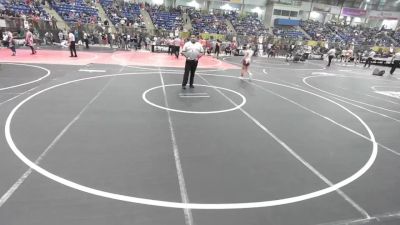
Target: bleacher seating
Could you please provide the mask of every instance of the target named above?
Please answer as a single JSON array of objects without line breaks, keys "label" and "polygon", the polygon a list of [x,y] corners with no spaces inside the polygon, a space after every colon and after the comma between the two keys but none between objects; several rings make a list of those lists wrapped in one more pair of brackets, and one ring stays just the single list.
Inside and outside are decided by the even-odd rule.
[{"label": "bleacher seating", "polygon": [[392,35],[391,35],[395,41],[396,40],[399,44],[400,42],[400,30],[396,30],[398,31],[392,32]]},{"label": "bleacher seating", "polygon": [[225,13],[225,17],[229,20],[230,20],[236,31],[239,35],[249,35],[258,36],[267,34],[267,30],[264,24],[258,19],[257,14],[250,14],[243,17],[240,17],[238,13],[233,11],[226,14]]},{"label": "bleacher seating", "polygon": [[128,21],[124,21],[128,24],[132,24],[135,23],[142,24],[143,22],[142,15],[141,17],[140,5],[136,3],[126,3],[125,2],[123,6],[115,5],[113,4],[114,0],[100,0],[100,4],[101,4],[103,8],[111,22],[115,25],[119,23],[120,23],[121,19],[125,19]]},{"label": "bleacher seating", "polygon": [[2,10],[2,14],[6,14],[12,16],[19,16],[23,15],[28,16],[38,16],[43,20],[50,20],[50,17],[40,4],[38,2],[28,1],[13,1],[13,2],[5,0],[0,0],[0,3],[4,6],[5,10]]},{"label": "bleacher seating", "polygon": [[75,22],[84,23],[96,23],[101,20],[98,14],[98,10],[94,7],[92,7],[88,5],[82,0],[75,0],[74,2],[70,2],[63,0],[59,2],[53,0],[51,3],[52,8],[61,16],[66,23],[77,23]]},{"label": "bleacher seating", "polygon": [[344,42],[348,43],[352,43],[360,45],[371,45],[388,46],[393,43],[391,39],[386,36],[385,31],[378,28],[370,28],[359,26],[341,25],[333,23],[324,24],[335,32],[341,37]]},{"label": "bleacher seating", "polygon": [[284,38],[295,39],[306,39],[306,38],[302,32],[295,29],[296,28],[291,27],[289,28],[274,28],[273,30],[273,34],[278,37]]},{"label": "bleacher seating", "polygon": [[311,36],[312,40],[319,41],[320,41],[340,42],[344,40],[343,39],[331,29],[323,24],[319,22],[310,20],[305,20],[307,21],[302,21],[300,22],[300,26],[303,30],[307,32],[307,34]]},{"label": "bleacher seating", "polygon": [[182,30],[183,26],[182,20],[182,16],[180,8],[174,9],[169,10],[171,11],[167,11],[163,6],[159,6],[155,5],[153,6],[147,8],[147,9],[151,17],[153,22],[157,29],[159,29],[167,31],[173,31],[177,29]]},{"label": "bleacher seating", "polygon": [[194,9],[190,9],[188,14],[189,14],[192,23],[193,29],[194,34],[204,33],[221,34],[226,34],[227,32],[227,27],[225,19],[225,17],[220,15],[214,15],[212,14],[204,15]]}]

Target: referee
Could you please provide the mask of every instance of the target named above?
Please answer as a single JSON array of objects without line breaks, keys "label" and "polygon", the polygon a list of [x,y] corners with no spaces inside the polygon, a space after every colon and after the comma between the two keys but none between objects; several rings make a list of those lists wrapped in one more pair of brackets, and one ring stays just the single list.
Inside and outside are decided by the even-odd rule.
[{"label": "referee", "polygon": [[69,33],[68,37],[70,52],[71,53],[70,57],[77,57],[75,42],[75,36],[73,32],[72,33],[72,29]]},{"label": "referee", "polygon": [[193,84],[195,72],[197,68],[198,64],[198,60],[203,56],[204,52],[202,45],[198,43],[196,38],[193,34],[190,41],[186,43],[183,47],[182,53],[186,58],[185,68],[183,80],[182,85],[182,89],[186,89],[187,81],[188,83],[189,71],[190,73],[190,88],[194,88]]}]

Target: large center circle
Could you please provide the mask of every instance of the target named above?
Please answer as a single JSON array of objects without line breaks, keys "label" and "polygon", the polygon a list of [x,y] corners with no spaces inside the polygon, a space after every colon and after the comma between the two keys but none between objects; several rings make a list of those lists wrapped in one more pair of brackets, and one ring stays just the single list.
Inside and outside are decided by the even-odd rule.
[{"label": "large center circle", "polygon": [[170,84],[168,85],[162,85],[151,88],[145,91],[142,96],[143,100],[147,103],[157,108],[158,108],[170,111],[189,114],[211,114],[222,113],[236,110],[242,107],[246,102],[246,98],[240,93],[226,88],[215,86],[197,84],[196,86],[212,88],[214,89],[226,91],[233,93],[239,96],[242,100],[240,104],[238,104],[234,105],[234,107],[226,109],[221,110],[207,111],[193,111],[176,109],[169,107],[167,107],[154,103],[147,98],[148,93],[149,93],[157,89],[168,87],[181,86],[181,84]]},{"label": "large center circle", "polygon": [[[165,201],[131,196],[108,192],[79,184],[56,175],[41,167],[29,159],[21,152],[12,138],[11,129],[12,120],[17,111],[26,103],[36,97],[58,87],[78,82],[110,77],[123,76],[138,74],[145,74],[143,73],[136,73],[114,74],[91,77],[74,80],[52,86],[39,91],[22,100],[18,105],[14,107],[8,116],[5,125],[5,135],[7,143],[16,156],[32,169],[46,177],[71,188],[98,196],[121,201],[161,207],[187,209],[235,209],[256,208],[276,206],[298,202],[318,197],[335,191],[353,182],[363,175],[373,164],[377,156],[378,150],[378,146],[373,133],[369,126],[357,115],[344,106],[330,99],[312,92],[303,89],[282,84],[258,79],[253,79],[254,82],[266,83],[292,89],[318,97],[336,105],[346,111],[357,119],[364,127],[367,130],[369,137],[363,137],[372,143],[372,152],[367,162],[357,171],[353,175],[326,188],[309,193],[297,196],[274,200],[255,202],[233,203],[217,203],[213,204],[199,203],[188,203]],[[239,78],[226,75],[222,75],[208,74],[210,76],[214,76],[224,78],[239,79]],[[165,73],[176,74],[173,72],[162,72]],[[331,118],[326,119],[335,122]],[[206,76],[207,74],[201,74]]]}]

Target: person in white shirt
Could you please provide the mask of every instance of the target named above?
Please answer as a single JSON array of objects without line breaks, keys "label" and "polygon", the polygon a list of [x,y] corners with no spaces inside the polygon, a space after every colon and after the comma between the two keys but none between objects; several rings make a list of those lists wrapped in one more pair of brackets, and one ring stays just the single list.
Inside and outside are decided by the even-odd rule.
[{"label": "person in white shirt", "polygon": [[397,67],[399,67],[400,63],[400,52],[397,52],[393,57],[393,63],[392,67],[390,71],[390,73],[392,76]]},{"label": "person in white shirt", "polygon": [[182,85],[182,89],[186,89],[186,86],[188,81],[189,75],[189,71],[190,73],[190,88],[194,88],[193,84],[194,80],[195,72],[197,68],[198,64],[198,60],[204,55],[204,50],[201,44],[199,43],[194,35],[192,35],[190,41],[186,43],[183,47],[182,54],[186,57],[185,70]]},{"label": "person in white shirt", "polygon": [[59,39],[60,41],[60,45],[64,39],[64,35],[62,31],[60,30],[58,34]]},{"label": "person in white shirt", "polygon": [[367,66],[368,63],[368,68],[370,68],[370,66],[374,56],[375,56],[376,53],[372,50],[371,50],[365,63],[364,68]]},{"label": "person in white shirt", "polygon": [[11,31],[8,31],[7,34],[7,39],[6,39],[8,43],[8,47],[10,48],[12,52],[12,56],[16,56],[15,39],[14,41],[13,35]]},{"label": "person in white shirt", "polygon": [[251,77],[249,72],[249,68],[251,61],[251,59],[254,53],[252,50],[250,44],[247,48],[247,46],[243,46],[244,54],[244,56],[241,61],[242,62],[241,79],[243,78],[245,74],[249,75],[249,79],[251,80]]},{"label": "person in white shirt", "polygon": [[392,43],[389,48],[389,52],[390,54],[394,54],[394,46]]},{"label": "person in white shirt", "polygon": [[174,53],[174,40],[171,36],[167,41],[168,43],[168,53],[171,55],[175,54]]},{"label": "person in white shirt", "polygon": [[73,32],[74,31],[70,31],[68,36],[68,40],[71,56],[69,57],[77,57],[75,42],[75,36]]},{"label": "person in white shirt", "polygon": [[88,48],[89,50],[89,43],[88,34],[85,32],[84,31],[83,36],[84,42],[87,50]]},{"label": "person in white shirt", "polygon": [[174,52],[177,60],[179,58],[179,54],[180,50],[181,38],[180,40],[179,36],[176,36],[175,40],[174,38]]},{"label": "person in white shirt", "polygon": [[330,67],[332,60],[335,56],[336,54],[336,50],[334,47],[330,49],[327,54],[328,56],[328,63],[327,67]]}]

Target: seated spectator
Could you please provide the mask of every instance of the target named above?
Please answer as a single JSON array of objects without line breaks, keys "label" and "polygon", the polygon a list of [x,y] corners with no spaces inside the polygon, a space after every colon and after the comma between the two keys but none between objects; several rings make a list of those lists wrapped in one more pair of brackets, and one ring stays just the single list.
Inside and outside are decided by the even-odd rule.
[{"label": "seated spectator", "polygon": [[257,14],[253,14],[242,17],[240,17],[238,13],[233,11],[231,11],[225,14],[225,18],[230,21],[239,35],[258,36],[265,35],[269,32],[268,31],[265,26],[258,18]]}]

